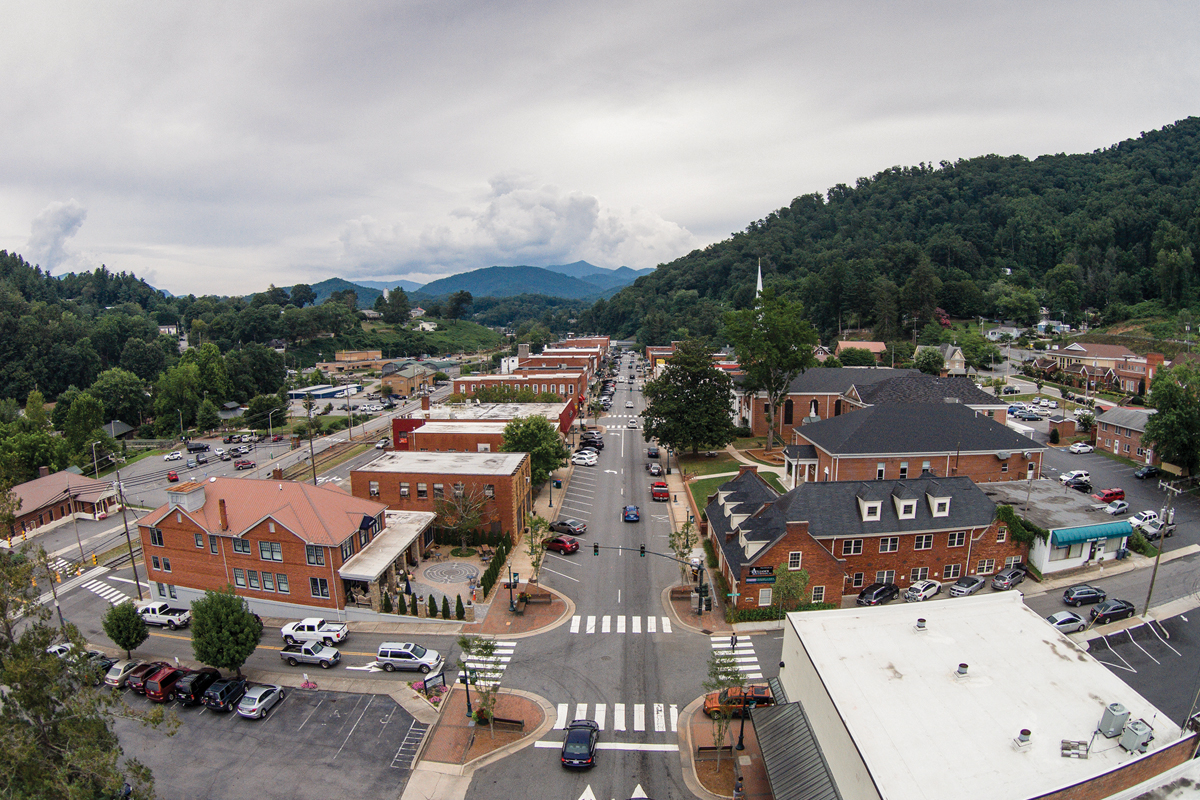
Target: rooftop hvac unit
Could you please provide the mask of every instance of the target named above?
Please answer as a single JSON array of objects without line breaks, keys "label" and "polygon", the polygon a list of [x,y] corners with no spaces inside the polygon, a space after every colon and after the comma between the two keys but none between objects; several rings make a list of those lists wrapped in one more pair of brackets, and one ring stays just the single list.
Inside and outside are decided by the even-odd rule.
[{"label": "rooftop hvac unit", "polygon": [[1106,706],[1099,725],[1099,732],[1107,738],[1114,738],[1120,735],[1129,719],[1130,713],[1122,704],[1114,702]]},{"label": "rooftop hvac unit", "polygon": [[1128,723],[1119,741],[1120,746],[1130,752],[1145,752],[1149,743],[1153,738],[1152,728],[1145,722],[1139,719]]},{"label": "rooftop hvac unit", "polygon": [[1007,460],[1011,457],[1011,453],[1006,451],[1000,451],[995,454],[999,460]]}]

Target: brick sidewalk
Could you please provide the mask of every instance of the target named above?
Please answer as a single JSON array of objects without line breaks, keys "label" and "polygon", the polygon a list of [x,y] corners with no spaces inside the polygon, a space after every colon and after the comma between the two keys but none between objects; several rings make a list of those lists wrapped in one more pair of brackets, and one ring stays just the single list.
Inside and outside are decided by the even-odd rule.
[{"label": "brick sidewalk", "polygon": [[[739,751],[733,750],[733,758],[737,761],[743,780],[743,790],[748,800],[771,800],[773,797],[752,721],[747,718],[743,740],[746,749]],[[694,747],[713,746],[713,721],[704,713],[702,705],[694,711],[688,721],[691,739]],[[736,745],[741,726],[741,719],[736,717],[731,720],[725,739],[725,745]],[[717,793],[726,796],[733,796],[734,786],[730,785],[726,787],[707,787]],[[728,755],[723,755],[722,759],[727,759]]]},{"label": "brick sidewalk", "polygon": [[[560,619],[567,609],[566,603],[555,594],[550,604],[527,603],[522,614],[518,615],[509,610],[509,590],[504,588],[499,582],[494,589],[486,615],[481,622],[463,625],[463,633],[498,636],[527,633],[547,627]],[[529,584],[522,583],[513,589],[514,598],[520,591],[530,591]],[[534,585],[532,591],[540,591],[539,587]],[[481,608],[477,606],[477,615]]]},{"label": "brick sidewalk", "polygon": [[[466,714],[466,692],[464,687],[456,684],[444,703],[445,706],[424,750],[422,760],[460,765],[535,733],[545,719],[542,709],[533,701],[521,696],[499,692],[494,712],[496,717],[504,719],[519,719],[525,721],[524,732],[497,731],[494,736],[488,726],[476,726]],[[476,696],[472,693],[473,704]]]}]

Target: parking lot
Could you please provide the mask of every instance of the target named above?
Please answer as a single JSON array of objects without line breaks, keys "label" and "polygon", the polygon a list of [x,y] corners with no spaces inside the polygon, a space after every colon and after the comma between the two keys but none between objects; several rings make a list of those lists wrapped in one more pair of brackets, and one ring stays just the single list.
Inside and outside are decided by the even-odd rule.
[{"label": "parking lot", "polygon": [[[171,702],[170,707],[182,723],[173,737],[129,719],[118,719],[115,726],[126,756],[136,757],[152,769],[160,797],[246,797],[327,800],[331,797],[398,797],[404,788],[426,726],[417,722],[388,696],[288,689],[285,698],[261,720],[243,719],[235,713],[219,713],[203,707],[183,707]],[[133,708],[143,708],[151,702],[128,691],[125,700]]]},{"label": "parking lot", "polygon": [[1186,719],[1200,685],[1200,628],[1191,617],[1200,618],[1200,611],[1193,611],[1164,620],[1146,624],[1093,639],[1089,643],[1089,652],[1097,659],[1166,714],[1178,725]]}]

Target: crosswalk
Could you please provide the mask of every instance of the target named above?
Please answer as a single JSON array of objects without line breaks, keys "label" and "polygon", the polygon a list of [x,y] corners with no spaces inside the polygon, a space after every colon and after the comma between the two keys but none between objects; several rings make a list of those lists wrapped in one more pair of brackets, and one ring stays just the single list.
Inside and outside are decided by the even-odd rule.
[{"label": "crosswalk", "polygon": [[93,592],[112,604],[116,605],[133,599],[130,596],[121,591],[98,579],[94,579],[83,584],[83,587]]},{"label": "crosswalk", "polygon": [[473,671],[474,679],[471,684],[492,687],[499,685],[500,681],[512,658],[517,642],[512,642],[497,641],[492,657],[484,658],[472,656],[463,659],[465,665]]},{"label": "crosswalk", "polygon": [[710,637],[711,646],[714,651],[730,655],[740,671],[744,673],[746,678],[750,680],[762,679],[763,675],[750,636],[737,637],[736,643],[731,641],[733,637],[729,635],[714,635]]},{"label": "crosswalk", "polygon": [[48,566],[51,571],[65,573],[72,570],[72,564],[69,562],[61,558],[56,558],[49,562]]},{"label": "crosswalk", "polygon": [[669,617],[612,615],[588,616],[574,615],[570,624],[570,634],[579,634],[614,633],[618,634],[665,633],[672,633],[672,625]]},{"label": "crosswalk", "polygon": [[[679,710],[678,704],[656,703],[615,704],[557,703],[556,708],[556,719],[553,730],[564,730],[573,719],[592,719],[598,723],[600,730],[610,729],[616,732],[640,732],[675,733],[678,729]],[[593,711],[589,717],[589,708]]]}]

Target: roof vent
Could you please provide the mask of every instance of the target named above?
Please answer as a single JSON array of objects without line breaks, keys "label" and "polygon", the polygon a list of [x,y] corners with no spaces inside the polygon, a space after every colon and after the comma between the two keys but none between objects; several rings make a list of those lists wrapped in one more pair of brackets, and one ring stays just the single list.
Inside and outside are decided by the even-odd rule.
[{"label": "roof vent", "polygon": [[920,633],[926,632],[928,629],[926,626],[926,618],[918,618],[915,626],[913,631]]},{"label": "roof vent", "polygon": [[1019,752],[1028,752],[1031,742],[1031,731],[1028,729],[1021,729],[1017,738],[1013,740],[1013,747]]},{"label": "roof vent", "polygon": [[954,676],[958,679],[963,679],[968,677],[968,663],[960,663]]}]

